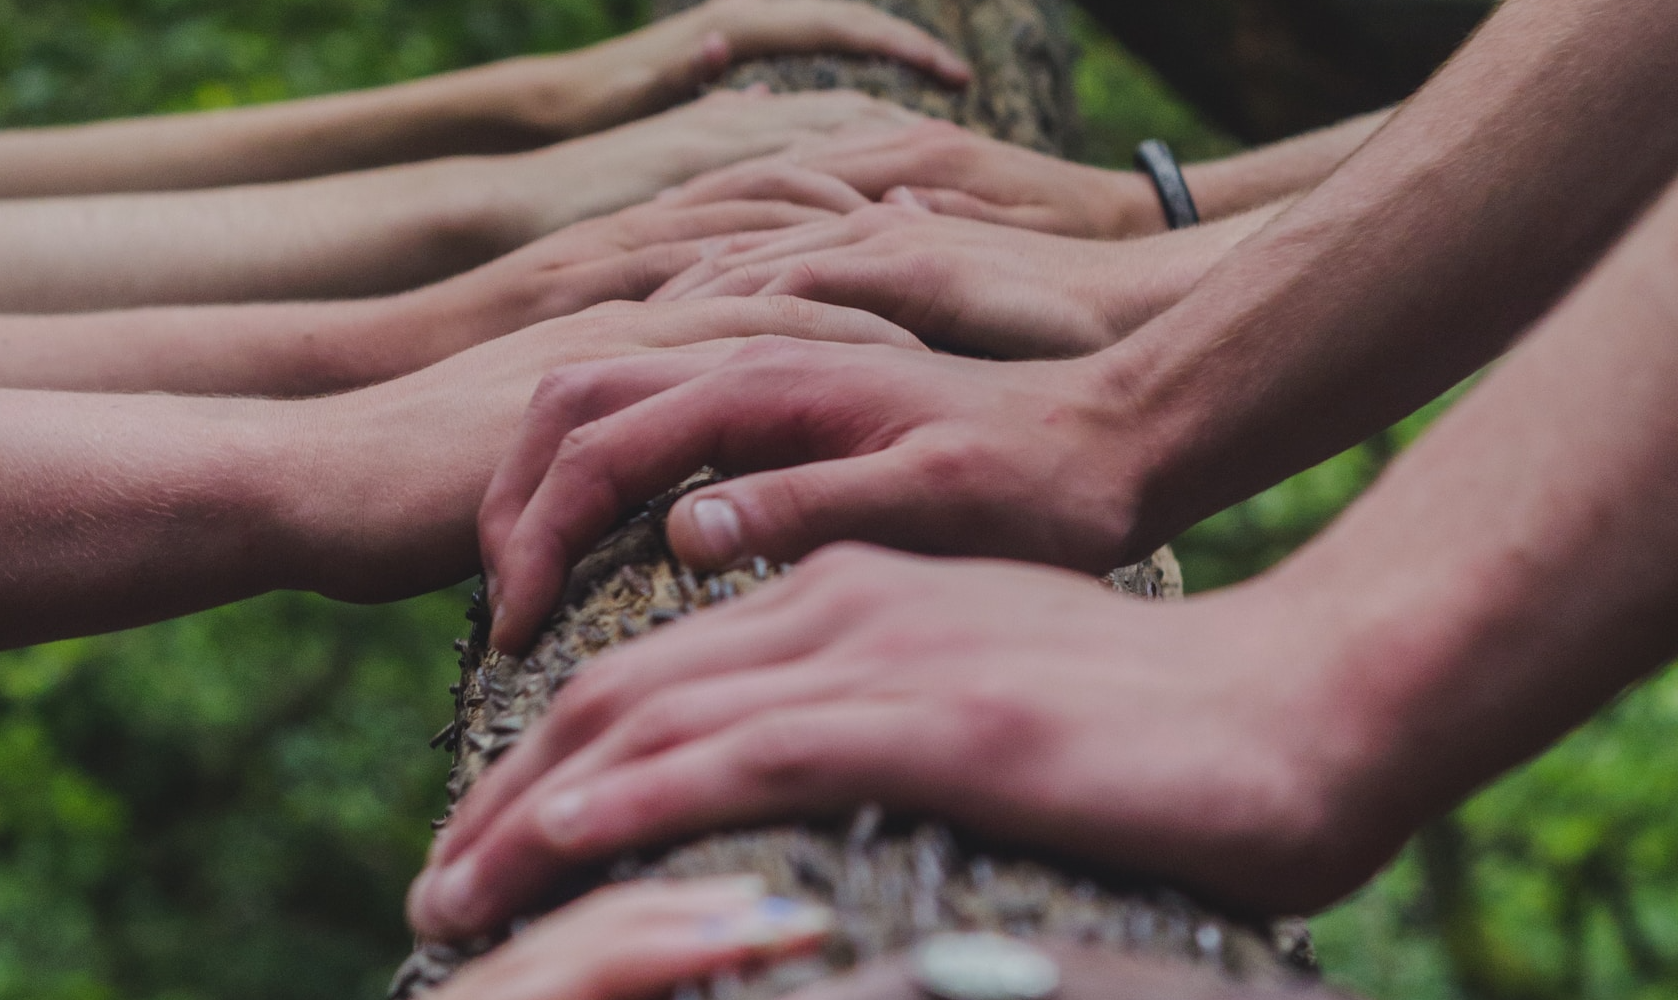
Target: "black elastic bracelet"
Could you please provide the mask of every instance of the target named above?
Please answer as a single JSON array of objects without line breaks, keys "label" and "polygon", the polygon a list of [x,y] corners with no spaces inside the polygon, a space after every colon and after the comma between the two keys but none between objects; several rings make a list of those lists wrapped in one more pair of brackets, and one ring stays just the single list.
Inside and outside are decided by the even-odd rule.
[{"label": "black elastic bracelet", "polygon": [[1169,229],[1175,230],[1195,225],[1200,221],[1197,209],[1187,186],[1181,169],[1168,145],[1161,140],[1151,139],[1140,143],[1135,154],[1135,166],[1150,177],[1159,196]]}]

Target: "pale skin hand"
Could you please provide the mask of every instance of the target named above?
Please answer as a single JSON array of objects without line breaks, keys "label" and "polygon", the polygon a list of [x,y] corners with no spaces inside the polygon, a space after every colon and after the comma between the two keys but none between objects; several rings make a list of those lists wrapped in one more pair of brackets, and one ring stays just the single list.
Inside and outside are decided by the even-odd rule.
[{"label": "pale skin hand", "polygon": [[1257,581],[1172,606],[1127,602],[1069,573],[1000,563],[943,562],[850,546],[821,551],[768,590],[676,624],[603,657],[558,695],[550,712],[472,791],[410,896],[410,917],[423,932],[462,934],[497,924],[552,873],[635,846],[873,801],[945,816],[986,833],[1070,852],[1118,871],[1164,878],[1253,913],[1304,912],[1329,904],[1361,884],[1423,823],[1576,725],[1603,703],[1677,652],[1678,506],[1678,293],[1668,278],[1678,263],[1678,184],[1651,218],[1325,535]]},{"label": "pale skin hand", "polygon": [[912,203],[868,206],[835,220],[823,220],[781,231],[746,234],[720,241],[720,249],[669,281],[650,297],[654,301],[742,295],[780,294],[866,309],[910,329],[931,345],[950,351],[1000,358],[1075,357],[1106,348],[1180,299],[1221,257],[1282,210],[1279,205],[1185,231],[1126,241],[1099,241],[1036,233],[991,223],[935,215]]},{"label": "pale skin hand", "polygon": [[570,53],[515,59],[382,88],[256,107],[72,126],[0,132],[0,199],[171,190],[285,181],[453,155],[515,152],[604,129],[659,111],[687,97],[735,60],[778,53],[836,51],[898,59],[956,87],[967,83],[971,72],[954,53],[919,29],[868,4],[827,0],[714,0],[611,41]]},{"label": "pale skin hand", "polygon": [[832,91],[808,94],[719,93],[651,118],[535,152],[495,157],[460,157],[303,181],[200,191],[0,202],[0,311],[19,313],[85,311],[143,306],[358,297],[405,291],[465,271],[576,222],[635,205],[698,174],[738,161],[768,155],[818,136],[903,127],[921,119],[899,108],[855,93]]},{"label": "pale skin hand", "polygon": [[647,1000],[666,995],[679,984],[808,949],[824,938],[834,919],[830,910],[768,896],[761,878],[747,877],[635,883],[601,889],[532,924],[518,936],[467,966],[432,995],[437,1000]]},{"label": "pale skin hand", "polygon": [[[673,508],[668,531],[677,555],[698,567],[725,565],[753,552],[788,560],[831,540],[858,539],[942,554],[1010,555],[1095,571],[1138,557],[1195,521],[1374,433],[1490,360],[1597,256],[1678,168],[1678,79],[1667,66],[1678,28],[1662,0],[1517,0],[1504,4],[1460,54],[1331,177],[1227,256],[1179,303],[1113,347],[1078,362],[1000,364],[934,357],[888,368],[865,353],[837,348],[752,351],[636,395],[621,414],[577,422],[560,400],[530,415],[552,447],[514,453],[482,516],[486,564],[501,576],[504,613],[494,641],[512,651],[526,645],[570,564],[620,512],[708,462],[736,471],[770,470],[700,490]],[[589,398],[640,375],[632,362],[575,372],[568,391]],[[637,419],[676,429],[649,446]],[[560,478],[605,486],[581,496]],[[564,539],[541,550],[523,548],[535,537]]]},{"label": "pale skin hand", "polygon": [[[904,131],[815,142],[792,148],[780,158],[786,164],[832,174],[876,201],[903,187],[902,200],[918,202],[940,213],[1074,237],[1116,239],[1164,232],[1166,227],[1157,193],[1144,176],[1072,163],[980,135],[946,122],[926,121]],[[1306,190],[1322,180],[1386,121],[1389,111],[1352,119],[1332,128],[1217,161],[1184,165],[1185,177],[1204,222],[1216,221],[1255,210]],[[750,163],[720,171],[717,183],[728,183],[730,173],[760,170]]]},{"label": "pale skin hand", "polygon": [[[453,583],[478,570],[474,518],[494,466],[549,369],[584,361],[643,354],[685,371],[697,356],[729,348],[706,340],[764,334],[822,337],[925,351],[908,333],[866,313],[786,299],[738,300],[672,305],[608,304],[489,342],[405,377],[337,396],[297,401],[0,390],[0,418],[10,430],[0,445],[0,553],[0,648],[148,623],[280,588],[313,590],[335,598],[368,602],[400,599]],[[622,402],[608,393],[594,402],[610,408]]]},{"label": "pale skin hand", "polygon": [[746,201],[650,203],[572,226],[471,272],[410,293],[371,300],[176,307],[38,316],[0,316],[0,387],[101,392],[155,392],[300,397],[353,389],[411,372],[487,340],[606,301],[641,299],[670,277],[703,258],[707,239],[723,234],[772,229],[836,216],[826,205],[849,206],[849,198],[812,186],[783,192],[804,201]]}]

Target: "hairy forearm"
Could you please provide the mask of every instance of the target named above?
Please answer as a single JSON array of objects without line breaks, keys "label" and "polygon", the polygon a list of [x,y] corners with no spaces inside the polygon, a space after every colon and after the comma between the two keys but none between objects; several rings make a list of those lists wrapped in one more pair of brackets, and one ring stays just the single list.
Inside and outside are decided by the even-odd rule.
[{"label": "hairy forearm", "polygon": [[1090,301],[1100,303],[1108,344],[1123,338],[1181,301],[1224,257],[1282,213],[1293,202],[1290,198],[1193,227],[1132,240],[1114,241],[1092,247],[1091,266],[1082,272],[1081,292]]},{"label": "hairy forearm", "polygon": [[272,402],[151,396],[112,396],[0,390],[0,412],[9,431],[0,445],[0,464],[8,471],[0,488],[0,595],[0,646],[8,647],[139,624],[260,593],[280,584],[277,541],[270,532],[274,499],[268,487],[283,457],[271,418]]},{"label": "hairy forearm", "polygon": [[1459,56],[1335,174],[1225,260],[1182,303],[1101,357],[1118,391],[1148,415],[1158,465],[1144,505],[1142,537],[1159,539],[1359,440],[1421,404],[1494,356],[1568,286],[1671,175],[1678,158],[1678,135],[1668,125],[1678,102],[1678,80],[1666,65],[1678,28],[1662,2],[1515,0],[1502,8]]},{"label": "hairy forearm", "polygon": [[[517,71],[512,64],[499,64],[376,89],[251,107],[68,126],[0,132],[0,198],[26,198],[107,193],[180,190],[292,180],[451,155],[497,153],[533,148],[560,136],[522,122],[500,78]],[[559,110],[569,97],[582,105],[588,82],[567,69],[566,57],[555,57],[542,74]]]},{"label": "hairy forearm", "polygon": [[1393,112],[1386,110],[1353,118],[1334,126],[1226,158],[1185,165],[1183,174],[1203,220],[1216,220],[1307,191],[1332,173],[1385,123]]},{"label": "hairy forearm", "polygon": [[1669,276],[1678,268],[1678,191],[1677,186],[1642,227],[1323,537],[1273,574],[1270,584],[1294,594],[1293,611],[1338,641],[1336,669],[1323,686],[1330,717],[1355,721],[1366,821],[1405,831],[1449,806],[1478,785],[1550,743],[1632,682],[1678,652],[1678,469],[1678,410],[1671,389],[1678,381],[1678,299]]}]

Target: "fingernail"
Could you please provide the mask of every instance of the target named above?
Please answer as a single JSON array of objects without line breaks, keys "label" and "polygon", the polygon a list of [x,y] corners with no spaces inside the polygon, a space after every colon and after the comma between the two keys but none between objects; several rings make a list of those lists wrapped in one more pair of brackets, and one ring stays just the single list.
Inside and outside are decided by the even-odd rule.
[{"label": "fingernail", "polygon": [[743,545],[740,519],[734,506],[730,501],[719,498],[704,498],[695,502],[692,511],[693,522],[713,561],[719,565],[727,565],[740,556]]},{"label": "fingernail", "polygon": [[971,78],[971,67],[963,60],[952,55],[940,54],[937,58],[938,67],[941,73],[947,76],[965,80]]},{"label": "fingernail", "polygon": [[766,897],[742,913],[709,916],[702,921],[701,934],[708,941],[721,944],[739,944],[757,948],[764,948],[787,944],[827,933],[835,924],[834,914],[829,908],[784,897]]},{"label": "fingernail", "polygon": [[500,605],[500,587],[497,575],[492,570],[485,570],[485,599],[488,606],[493,609]]},{"label": "fingernail", "polygon": [[537,816],[538,825],[550,843],[557,847],[563,847],[573,842],[578,834],[578,818],[582,815],[586,802],[586,793],[580,790],[571,790],[561,794],[542,807]]}]

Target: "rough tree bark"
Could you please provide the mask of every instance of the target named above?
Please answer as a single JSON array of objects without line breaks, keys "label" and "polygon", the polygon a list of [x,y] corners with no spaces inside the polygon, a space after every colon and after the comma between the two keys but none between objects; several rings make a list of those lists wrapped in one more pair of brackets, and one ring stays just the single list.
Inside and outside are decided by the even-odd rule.
[{"label": "rough tree bark", "polygon": [[[1129,883],[1055,859],[998,851],[930,818],[885,816],[866,804],[842,821],[721,834],[650,857],[625,857],[607,870],[583,873],[551,893],[554,906],[607,879],[760,872],[775,892],[834,905],[841,917],[839,931],[820,957],[780,965],[748,978],[724,977],[698,991],[720,1000],[764,999],[866,960],[895,953],[937,931],[978,929],[1194,962],[1250,984],[1286,982],[1311,965],[1308,940],[1296,921],[1273,925],[1220,915],[1165,887]],[[476,627],[462,644],[456,720],[436,741],[456,754],[448,791],[456,802],[495,758],[512,746],[565,682],[603,650],[696,610],[767,584],[790,568],[762,563],[718,574],[695,574],[674,561],[663,539],[663,518],[674,493],[621,527],[575,569],[561,607],[532,654],[520,662],[489,651],[481,597],[469,615]],[[740,68],[724,82],[731,87],[764,81],[781,90],[852,85],[1011,140],[1054,152],[1063,151],[1077,124],[1070,86],[1071,47],[1058,0],[885,0],[884,6],[923,25],[964,51],[976,70],[976,83],[966,94],[951,94],[901,66],[833,57],[774,59]],[[495,945],[496,940],[423,943],[397,973],[391,996],[406,999],[446,979],[460,964]],[[1165,549],[1143,564],[1116,571],[1107,582],[1121,594],[1156,600],[1180,596],[1181,582],[1174,556]]]}]

